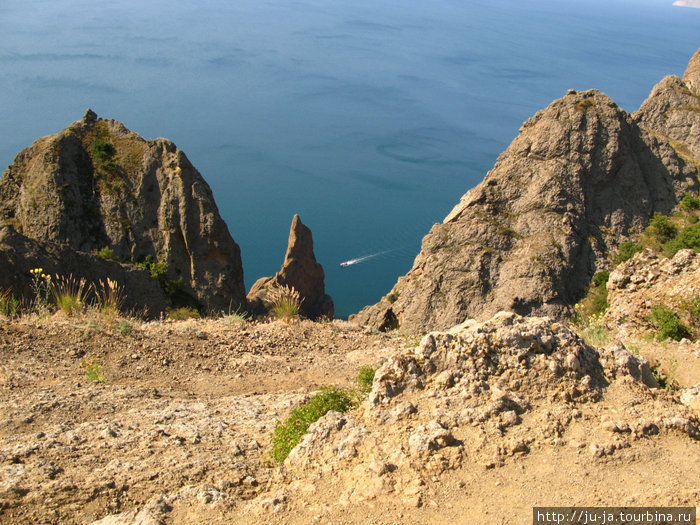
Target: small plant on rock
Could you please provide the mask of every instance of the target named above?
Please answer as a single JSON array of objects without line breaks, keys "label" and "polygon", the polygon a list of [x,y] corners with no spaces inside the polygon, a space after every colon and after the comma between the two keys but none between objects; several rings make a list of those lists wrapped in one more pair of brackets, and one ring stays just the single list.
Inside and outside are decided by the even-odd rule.
[{"label": "small plant on rock", "polygon": [[377,368],[367,365],[359,369],[358,374],[356,380],[357,383],[364,392],[368,392],[372,387],[373,382],[374,378]]},{"label": "small plant on rock", "polygon": [[306,403],[294,409],[286,419],[277,425],[273,433],[271,441],[272,449],[270,453],[272,459],[279,463],[283,462],[295,446],[299,443],[311,424],[315,422],[329,411],[333,410],[343,413],[357,404],[356,397],[351,391],[332,386],[321,388],[320,392],[311,397]]},{"label": "small plant on rock", "polygon": [[286,321],[298,318],[301,305],[303,300],[300,296],[299,292],[292,287],[286,286],[273,285],[268,288],[266,299],[270,306],[270,311],[273,317]]},{"label": "small plant on rock", "polygon": [[91,361],[82,360],[81,365],[85,371],[87,380],[91,382],[106,383],[106,376],[102,366],[98,360],[95,355]]}]

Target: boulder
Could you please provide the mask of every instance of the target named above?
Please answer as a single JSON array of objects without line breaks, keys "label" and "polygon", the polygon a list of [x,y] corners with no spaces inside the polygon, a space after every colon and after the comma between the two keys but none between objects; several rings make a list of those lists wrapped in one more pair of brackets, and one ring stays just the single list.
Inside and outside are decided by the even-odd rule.
[{"label": "boulder", "polygon": [[258,315],[265,315],[269,309],[269,305],[266,301],[268,289],[273,286],[282,287],[286,286],[294,288],[299,294],[302,300],[300,314],[310,319],[316,319],[320,317],[334,318],[334,305],[331,297],[325,293],[324,279],[325,275],[322,265],[317,262],[314,254],[312,234],[310,229],[301,222],[299,216],[295,213],[291,225],[287,250],[281,269],[274,277],[264,277],[256,281],[248,294],[249,308]]}]

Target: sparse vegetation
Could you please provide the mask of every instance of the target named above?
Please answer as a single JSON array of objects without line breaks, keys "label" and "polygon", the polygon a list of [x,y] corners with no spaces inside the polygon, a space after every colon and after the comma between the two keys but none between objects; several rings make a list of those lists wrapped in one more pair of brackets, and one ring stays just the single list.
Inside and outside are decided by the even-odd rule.
[{"label": "sparse vegetation", "polygon": [[696,197],[689,193],[686,193],[682,199],[680,205],[682,209],[687,211],[698,210],[700,209],[700,198]]},{"label": "sparse vegetation", "polygon": [[166,311],[166,315],[167,319],[172,320],[178,320],[197,319],[201,318],[201,315],[197,309],[190,307],[179,307],[175,308],[170,308]]},{"label": "sparse vegetation", "polygon": [[303,300],[300,296],[299,292],[292,287],[288,286],[280,286],[277,285],[268,287],[266,300],[270,306],[270,311],[273,317],[286,321],[298,318],[301,305]]},{"label": "sparse vegetation", "polygon": [[665,255],[671,257],[677,253],[680,249],[692,249],[697,252],[700,252],[700,224],[694,224],[685,227],[675,236],[667,241],[663,246],[663,251]]},{"label": "sparse vegetation", "polygon": [[0,314],[6,317],[13,318],[18,316],[20,312],[20,301],[12,294],[10,290],[6,290],[4,291],[0,291]]},{"label": "sparse vegetation", "polygon": [[612,341],[612,334],[605,326],[603,322],[603,313],[594,314],[589,316],[580,313],[579,305],[576,305],[576,312],[572,319],[572,323],[576,331],[584,340],[588,344],[594,346],[604,346]]},{"label": "sparse vegetation", "polygon": [[241,324],[246,322],[250,319],[250,314],[244,310],[241,306],[232,311],[229,307],[229,312],[223,315],[223,319],[229,324]]},{"label": "sparse vegetation", "polygon": [[48,307],[49,301],[49,297],[51,290],[51,276],[44,273],[42,268],[35,268],[29,271],[32,275],[32,281],[31,286],[34,297],[32,306],[34,311],[38,312]]},{"label": "sparse vegetation", "polygon": [[359,369],[356,381],[362,390],[366,392],[371,389],[374,378],[377,368],[373,367],[369,365],[366,365]]},{"label": "sparse vegetation", "polygon": [[103,258],[107,260],[116,261],[118,260],[114,251],[111,247],[105,246],[104,248],[98,249],[92,251],[93,254]]},{"label": "sparse vegetation", "polygon": [[654,361],[650,363],[650,367],[652,374],[661,388],[673,390],[677,390],[680,389],[677,377],[678,362],[674,359],[670,360],[668,370],[664,371],[660,362],[658,361]]},{"label": "sparse vegetation", "polygon": [[102,365],[101,365],[96,356],[95,355],[91,361],[82,360],[81,365],[85,371],[87,380],[91,382],[106,383],[106,375]]},{"label": "sparse vegetation", "polygon": [[585,113],[589,108],[594,106],[595,104],[594,100],[590,98],[587,98],[580,101],[575,104],[575,109],[577,110]]},{"label": "sparse vegetation", "polygon": [[85,301],[88,289],[84,278],[78,279],[71,274],[68,276],[56,276],[52,283],[52,294],[59,310],[68,316],[72,316],[81,312],[85,306]]},{"label": "sparse vegetation", "polygon": [[647,230],[651,235],[653,235],[660,244],[664,244],[673,238],[677,233],[677,227],[670,221],[668,217],[658,212],[655,212],[649,223]]},{"label": "sparse vegetation", "polygon": [[271,441],[272,449],[270,453],[271,458],[279,463],[283,462],[295,446],[299,443],[311,424],[315,422],[329,411],[345,412],[356,404],[356,397],[352,391],[343,389],[333,386],[323,388],[302,405],[294,409],[282,423],[278,423],[273,433]]},{"label": "sparse vegetation", "polygon": [[679,341],[685,338],[693,338],[689,329],[681,320],[677,313],[669,307],[665,305],[656,305],[651,308],[651,313],[648,317],[649,322],[653,325],[657,333],[657,341],[663,341],[669,339]]},{"label": "sparse vegetation", "polygon": [[389,303],[395,303],[398,299],[400,294],[398,290],[394,290],[389,294],[386,297]]}]

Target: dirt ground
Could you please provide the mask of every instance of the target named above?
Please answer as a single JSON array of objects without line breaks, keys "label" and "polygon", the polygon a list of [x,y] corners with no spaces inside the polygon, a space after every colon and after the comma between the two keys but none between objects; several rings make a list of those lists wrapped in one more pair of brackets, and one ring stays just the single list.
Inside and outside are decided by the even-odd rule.
[{"label": "dirt ground", "polygon": [[[296,480],[283,506],[268,502],[270,495],[285,489],[286,480],[267,457],[270,435],[277,422],[323,384],[351,385],[361,365],[378,365],[394,352],[418,342],[401,336],[372,333],[344,322],[230,323],[223,319],[141,323],[133,320],[109,326],[98,319],[69,320],[53,317],[0,321],[0,523],[91,523],[113,514],[101,523],[378,523],[475,523],[490,524],[531,523],[533,505],[637,506],[652,505],[696,506],[700,492],[700,442],[682,433],[664,432],[635,441],[633,446],[598,457],[581,445],[600,426],[601,416],[633,411],[637,402],[629,389],[610,387],[599,402],[581,408],[582,416],[569,423],[561,439],[531,447],[528,453],[511,455],[495,466],[467,458],[457,467],[420,479],[422,498],[419,505],[382,493],[351,503],[342,501],[342,480],[311,473],[310,481]],[[655,357],[673,367],[683,387],[699,381],[700,353],[695,346],[654,346]],[[657,391],[644,406],[675,402],[678,393]],[[86,365],[99,364],[104,383],[87,380]]]}]

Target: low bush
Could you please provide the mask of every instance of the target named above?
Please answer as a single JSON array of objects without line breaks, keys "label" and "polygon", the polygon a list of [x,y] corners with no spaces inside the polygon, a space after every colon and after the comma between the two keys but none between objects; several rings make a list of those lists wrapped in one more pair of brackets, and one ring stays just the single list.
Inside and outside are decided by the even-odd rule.
[{"label": "low bush", "polygon": [[632,241],[628,241],[620,244],[618,251],[614,258],[615,265],[618,265],[630,259],[637,253],[643,251],[643,247]]},{"label": "low bush", "polygon": [[649,223],[647,230],[650,233],[662,244],[667,242],[677,235],[677,229],[675,225],[671,223],[668,217],[658,212],[655,212]]},{"label": "low bush", "polygon": [[112,261],[116,261],[118,260],[113,249],[106,245],[104,248],[98,249],[92,251],[93,254],[98,256],[104,259]]},{"label": "low bush", "polygon": [[687,211],[696,210],[700,209],[700,198],[696,197],[689,193],[686,193],[683,197],[680,204],[681,208]]},{"label": "low bush", "polygon": [[653,325],[657,333],[657,340],[662,341],[666,340],[670,338],[674,340],[679,341],[685,338],[691,338],[692,335],[689,329],[681,320],[677,313],[667,306],[663,305],[656,305],[651,308],[651,313],[648,317],[649,322]]},{"label": "low bush", "polygon": [[692,249],[697,252],[700,252],[700,224],[697,223],[692,225],[684,227],[678,234],[678,235],[666,242],[663,246],[663,251],[665,255],[671,257],[677,253],[680,249]]},{"label": "low bush", "polygon": [[399,292],[397,289],[389,294],[388,293],[387,298],[388,302],[393,304],[393,303],[397,301],[399,297]]},{"label": "low bush", "polygon": [[352,391],[331,386],[323,388],[302,405],[294,409],[284,421],[277,424],[272,436],[271,443],[272,448],[270,455],[276,462],[280,463],[284,461],[295,446],[299,443],[311,424],[315,422],[329,411],[345,412],[356,405],[357,401]]}]

